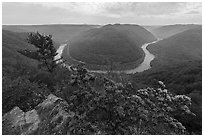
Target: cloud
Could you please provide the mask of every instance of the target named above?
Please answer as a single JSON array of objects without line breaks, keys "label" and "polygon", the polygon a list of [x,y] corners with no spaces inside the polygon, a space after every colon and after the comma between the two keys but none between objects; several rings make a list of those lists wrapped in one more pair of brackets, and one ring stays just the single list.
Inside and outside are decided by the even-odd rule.
[{"label": "cloud", "polygon": [[191,10],[193,11],[186,12],[186,14],[199,14],[200,12],[195,10]]},{"label": "cloud", "polygon": [[41,3],[43,6],[52,8],[54,7],[58,7],[68,10],[66,11],[87,15],[102,15],[106,16],[113,15],[124,16],[132,14],[135,15],[161,15],[178,14],[184,12],[182,11],[190,10],[196,8],[201,7],[201,3],[194,3],[166,2],[154,2],[150,3],[144,2],[114,2],[94,3],[88,3],[84,2],[78,3],[71,2],[69,3]]},{"label": "cloud", "polygon": [[133,13],[143,15],[160,15],[167,14],[178,13],[187,10],[196,9],[201,10],[201,3],[197,3],[171,2],[154,2],[150,3],[146,2],[115,2],[95,3],[85,3],[87,2],[77,3],[72,2],[70,3],[42,3],[42,5],[49,7],[60,7],[66,9],[70,11],[78,12],[78,13],[94,15],[97,14],[115,14],[122,15],[126,13]]},{"label": "cloud", "polygon": [[[197,2],[198,3],[180,2],[151,2],[153,3],[145,2],[107,2],[101,3],[97,2],[97,3],[91,2],[93,3],[82,2],[76,3],[78,2],[67,2],[63,3],[59,2],[51,2],[47,3],[3,3],[3,23],[23,23],[23,22],[31,24],[50,23],[83,23],[94,24],[98,23],[100,24],[113,22],[117,22],[121,23],[123,22],[130,23],[145,22],[150,20],[160,22],[168,22],[168,18],[172,18],[172,23],[174,17],[175,19],[182,18],[175,21],[176,23],[181,22],[182,19],[184,23],[187,22],[196,20],[196,22],[201,22],[202,18],[202,4]],[[194,14],[196,16],[190,16]]]}]

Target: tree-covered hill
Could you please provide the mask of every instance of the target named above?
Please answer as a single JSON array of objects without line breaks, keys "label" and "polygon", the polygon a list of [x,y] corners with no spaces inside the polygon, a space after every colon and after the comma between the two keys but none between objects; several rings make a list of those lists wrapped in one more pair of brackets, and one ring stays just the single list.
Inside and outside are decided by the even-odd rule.
[{"label": "tree-covered hill", "polygon": [[144,43],[154,41],[155,37],[149,32],[142,27],[137,25],[125,25],[115,24],[113,25],[107,25],[100,28],[96,28],[85,31],[71,39],[70,48],[69,52],[72,57],[78,60],[82,61],[86,63],[102,65],[109,64],[108,60],[109,61],[116,62],[120,64],[131,62],[133,62],[143,57],[143,52],[141,48],[140,48]]},{"label": "tree-covered hill", "polygon": [[192,61],[201,60],[202,58],[202,27],[197,27],[197,28],[185,31],[172,36],[168,38],[162,40],[156,43],[152,44],[148,46],[148,50],[155,55],[156,55],[156,59],[152,62],[152,66],[155,63],[163,65],[165,64],[169,65],[173,65],[171,64],[176,63],[187,61]]},{"label": "tree-covered hill", "polygon": [[201,26],[202,25],[190,24],[177,24],[173,25],[168,25],[157,27],[147,27],[148,30],[158,38],[161,39],[167,38],[176,34],[187,30],[196,28]]},{"label": "tree-covered hill", "polygon": [[143,27],[138,25],[126,24],[116,24],[112,26],[114,27],[114,28],[118,30],[123,32],[124,34],[130,38],[135,41],[136,45],[140,47],[145,43],[155,41],[157,38],[149,31]]}]

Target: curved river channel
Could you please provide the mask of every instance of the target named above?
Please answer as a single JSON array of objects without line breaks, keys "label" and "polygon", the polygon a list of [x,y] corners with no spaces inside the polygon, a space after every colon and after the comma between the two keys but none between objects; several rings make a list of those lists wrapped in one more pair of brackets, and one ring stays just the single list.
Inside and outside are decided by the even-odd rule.
[{"label": "curved river channel", "polygon": [[[138,72],[142,72],[151,68],[151,64],[150,66],[151,61],[156,57],[147,50],[147,46],[151,44],[155,43],[159,40],[148,43],[143,44],[141,48],[142,48],[145,54],[145,56],[144,60],[140,65],[133,69],[120,71],[112,71],[115,73],[120,73],[133,74]],[[66,45],[67,47],[67,44],[62,44],[58,49],[57,51],[58,55],[54,57],[56,58],[54,59],[58,59],[60,58],[65,47]],[[107,73],[107,71],[97,70],[88,70],[89,72],[100,73]],[[62,64],[68,67],[71,67],[67,65],[68,64]]]}]

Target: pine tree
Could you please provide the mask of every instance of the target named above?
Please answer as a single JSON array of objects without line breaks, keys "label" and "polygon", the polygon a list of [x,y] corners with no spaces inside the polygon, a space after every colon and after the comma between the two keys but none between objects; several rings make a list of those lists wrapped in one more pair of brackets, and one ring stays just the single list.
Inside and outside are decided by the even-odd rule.
[{"label": "pine tree", "polygon": [[57,66],[57,61],[62,60],[62,58],[56,59],[55,61],[55,56],[58,54],[57,51],[53,45],[52,35],[44,35],[37,32],[38,33],[29,33],[27,38],[28,42],[29,43],[36,47],[37,49],[36,51],[32,51],[25,49],[26,50],[17,51],[20,53],[26,56],[35,60],[39,61],[39,63],[38,67],[41,69],[43,69],[51,73],[53,73],[54,70]]}]

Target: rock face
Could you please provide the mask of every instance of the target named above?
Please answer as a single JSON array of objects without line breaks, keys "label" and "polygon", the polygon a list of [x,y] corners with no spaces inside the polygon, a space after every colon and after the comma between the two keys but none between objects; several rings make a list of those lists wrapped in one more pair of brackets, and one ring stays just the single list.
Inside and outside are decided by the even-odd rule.
[{"label": "rock face", "polygon": [[66,129],[66,125],[70,122],[71,118],[76,114],[67,110],[68,105],[66,102],[52,94],[50,94],[45,101],[44,101],[37,106],[33,110],[26,112],[24,112],[18,107],[13,108],[12,110],[4,115],[2,119],[2,134],[7,135],[17,135],[22,134],[20,135],[38,134],[42,134],[40,135],[47,134],[59,134],[57,135],[64,134],[68,134]]}]

